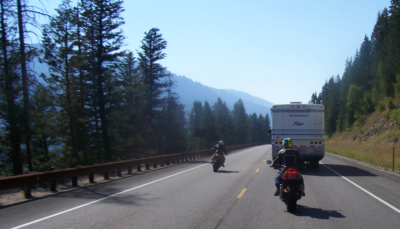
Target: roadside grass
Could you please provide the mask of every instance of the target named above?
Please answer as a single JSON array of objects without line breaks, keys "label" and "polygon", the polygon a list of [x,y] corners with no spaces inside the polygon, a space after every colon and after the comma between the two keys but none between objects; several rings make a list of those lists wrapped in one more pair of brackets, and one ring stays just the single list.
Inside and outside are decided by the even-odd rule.
[{"label": "roadside grass", "polygon": [[[397,133],[390,132],[385,134],[381,135],[367,141],[353,141],[343,137],[335,136],[325,141],[325,150],[328,152],[351,158],[357,160],[388,168],[388,169],[392,169],[393,165],[393,142],[387,140],[400,135]],[[395,144],[395,165],[394,163],[395,170],[400,170],[400,146],[397,144]]]}]

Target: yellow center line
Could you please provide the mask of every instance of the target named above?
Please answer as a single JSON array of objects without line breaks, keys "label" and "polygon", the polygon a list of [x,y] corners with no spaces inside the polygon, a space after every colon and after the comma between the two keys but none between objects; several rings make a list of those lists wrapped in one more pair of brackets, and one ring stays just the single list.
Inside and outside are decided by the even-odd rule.
[{"label": "yellow center line", "polygon": [[260,169],[258,168],[256,171],[256,173],[258,173]]},{"label": "yellow center line", "polygon": [[244,188],[238,196],[237,198],[240,199],[244,194],[247,189],[248,188]]}]

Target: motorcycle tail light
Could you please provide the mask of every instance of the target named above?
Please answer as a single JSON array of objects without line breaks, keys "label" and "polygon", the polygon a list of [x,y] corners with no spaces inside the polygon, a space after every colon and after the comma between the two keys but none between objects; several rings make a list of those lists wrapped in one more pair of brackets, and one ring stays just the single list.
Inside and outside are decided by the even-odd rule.
[{"label": "motorcycle tail light", "polygon": [[290,168],[282,174],[281,177],[284,180],[297,180],[301,178],[301,174],[294,168]]}]

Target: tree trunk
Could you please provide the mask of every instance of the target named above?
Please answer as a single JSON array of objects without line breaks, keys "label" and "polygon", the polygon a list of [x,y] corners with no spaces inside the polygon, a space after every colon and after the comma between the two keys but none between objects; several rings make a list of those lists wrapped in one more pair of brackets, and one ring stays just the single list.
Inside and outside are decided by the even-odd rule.
[{"label": "tree trunk", "polygon": [[86,124],[85,100],[85,90],[86,88],[84,82],[84,75],[82,69],[82,46],[80,32],[79,7],[77,10],[77,23],[78,55],[78,67],[80,83],[80,117],[81,121],[78,123],[80,123],[81,133],[80,135],[81,147],[80,147],[83,152],[83,164],[86,165],[88,164],[88,145],[86,135],[87,135]]},{"label": "tree trunk", "polygon": [[23,94],[24,112],[25,120],[24,118],[25,125],[26,143],[27,159],[29,171],[33,171],[34,168],[33,163],[33,158],[31,142],[31,137],[30,114],[29,102],[28,83],[28,79],[26,65],[26,59],[24,39],[24,31],[23,24],[22,11],[21,0],[17,0],[18,16],[19,39],[20,44],[21,62],[21,67],[23,82]]},{"label": "tree trunk", "polygon": [[[99,113],[101,122],[101,126],[103,135],[103,139],[105,154],[105,158],[107,161],[111,161],[112,159],[110,144],[108,133],[108,122],[105,109],[106,102],[105,102],[103,90],[103,83],[104,81],[103,76],[103,72],[102,68],[103,62],[103,26],[102,20],[100,20],[99,23],[99,40],[100,38],[99,43],[97,51],[97,75],[97,79],[99,106]],[[101,5],[100,14],[104,13],[103,5]]]},{"label": "tree trunk", "polygon": [[10,129],[10,138],[12,151],[13,173],[15,175],[19,175],[23,173],[22,158],[20,145],[21,139],[20,133],[18,130],[17,119],[17,113],[15,107],[15,101],[13,84],[12,79],[10,72],[7,53],[7,41],[6,28],[4,20],[4,4],[3,0],[0,0],[1,8],[1,29],[2,33],[1,44],[3,53],[4,69],[4,73],[6,80],[6,93],[8,112],[9,121]]}]

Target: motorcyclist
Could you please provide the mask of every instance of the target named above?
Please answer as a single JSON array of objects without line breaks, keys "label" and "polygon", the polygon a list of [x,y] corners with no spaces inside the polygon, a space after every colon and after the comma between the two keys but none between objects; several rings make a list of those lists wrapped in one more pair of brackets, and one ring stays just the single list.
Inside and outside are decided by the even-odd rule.
[{"label": "motorcyclist", "polygon": [[227,154],[227,152],[225,148],[224,142],[221,140],[220,139],[219,143],[217,143],[212,149],[216,152],[212,155],[211,159],[213,160],[217,152],[219,152],[222,160],[222,164],[220,164],[224,167],[225,158],[224,154]]},{"label": "motorcyclist", "polygon": [[[289,138],[285,138],[282,143],[283,149],[279,151],[279,152],[276,158],[271,165],[271,167],[273,167],[279,164],[280,165],[284,165],[282,169],[278,174],[275,179],[275,183],[277,190],[273,195],[278,196],[280,192],[280,185],[283,181],[281,175],[291,167],[297,168],[297,164],[296,161],[301,165],[303,164],[303,161],[300,154],[297,150],[293,149],[293,141]],[[298,181],[298,186],[299,184],[300,189],[302,189],[304,194],[304,181],[302,176]],[[283,158],[287,155],[295,155],[297,160],[289,160],[293,157],[288,157],[289,159],[284,162]]]}]

